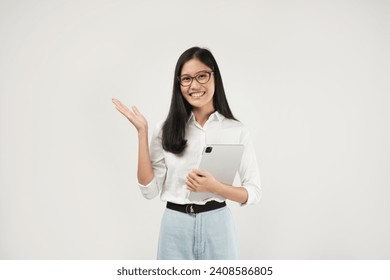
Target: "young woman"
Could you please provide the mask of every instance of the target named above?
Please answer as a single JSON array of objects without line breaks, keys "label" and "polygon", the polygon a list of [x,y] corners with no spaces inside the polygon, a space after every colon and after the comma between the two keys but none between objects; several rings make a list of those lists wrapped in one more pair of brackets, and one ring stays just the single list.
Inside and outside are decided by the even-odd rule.
[{"label": "young woman", "polygon": [[[229,107],[225,94],[221,76],[217,63],[209,50],[197,47],[186,50],[179,58],[175,70],[173,92],[169,113],[165,121],[156,126],[151,141],[149,154],[147,120],[134,105],[131,110],[114,98],[115,107],[137,128],[139,142],[137,179],[143,196],[150,200],[160,194],[161,200],[168,203],[162,219],[158,248],[157,259],[238,259],[238,254],[236,237],[230,211],[226,206],[225,200],[228,199],[244,205],[257,203],[261,196],[260,179],[254,150],[248,132],[242,124],[235,119]],[[206,144],[244,144],[244,151],[239,171],[242,186],[228,186],[216,180],[211,173],[195,168]],[[192,192],[209,192],[215,195],[206,200],[193,201],[189,195]]]}]

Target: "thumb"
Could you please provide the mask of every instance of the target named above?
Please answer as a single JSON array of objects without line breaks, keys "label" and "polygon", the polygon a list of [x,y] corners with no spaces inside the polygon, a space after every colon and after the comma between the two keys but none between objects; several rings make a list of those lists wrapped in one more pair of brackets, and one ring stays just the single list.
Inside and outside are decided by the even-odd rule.
[{"label": "thumb", "polygon": [[201,176],[203,177],[207,175],[207,172],[203,170],[197,169],[193,169],[193,171],[196,175]]}]

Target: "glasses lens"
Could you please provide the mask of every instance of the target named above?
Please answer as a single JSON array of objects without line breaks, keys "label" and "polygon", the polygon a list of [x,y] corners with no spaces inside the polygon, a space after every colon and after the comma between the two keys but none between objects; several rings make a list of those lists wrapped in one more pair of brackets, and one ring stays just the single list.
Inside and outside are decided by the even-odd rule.
[{"label": "glasses lens", "polygon": [[182,86],[186,86],[190,85],[192,80],[191,77],[187,76],[183,76],[181,77],[180,78],[180,83]]},{"label": "glasses lens", "polygon": [[196,79],[199,83],[203,84],[208,82],[210,78],[210,73],[206,72],[201,72],[203,73],[199,73],[196,77]]}]

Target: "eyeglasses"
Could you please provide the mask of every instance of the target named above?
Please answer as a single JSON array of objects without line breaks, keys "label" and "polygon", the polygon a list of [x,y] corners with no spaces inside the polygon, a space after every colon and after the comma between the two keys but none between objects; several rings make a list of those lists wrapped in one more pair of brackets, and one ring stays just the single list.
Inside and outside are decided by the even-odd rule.
[{"label": "eyeglasses", "polygon": [[190,86],[194,78],[196,79],[196,80],[199,84],[203,84],[207,83],[210,79],[212,73],[215,73],[212,71],[208,71],[210,72],[205,71],[197,74],[196,76],[192,77],[188,75],[184,75],[180,76],[177,77],[180,83],[183,87],[187,87]]}]

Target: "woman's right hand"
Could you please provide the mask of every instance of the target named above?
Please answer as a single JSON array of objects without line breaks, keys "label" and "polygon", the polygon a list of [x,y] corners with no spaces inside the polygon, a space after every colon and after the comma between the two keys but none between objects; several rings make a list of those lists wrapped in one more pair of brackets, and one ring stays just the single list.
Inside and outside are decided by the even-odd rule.
[{"label": "woman's right hand", "polygon": [[112,102],[114,103],[117,110],[121,113],[134,125],[138,132],[139,133],[147,132],[148,130],[148,126],[146,118],[140,113],[138,109],[134,106],[131,107],[131,110],[126,106],[118,100],[114,98],[112,98]]}]

